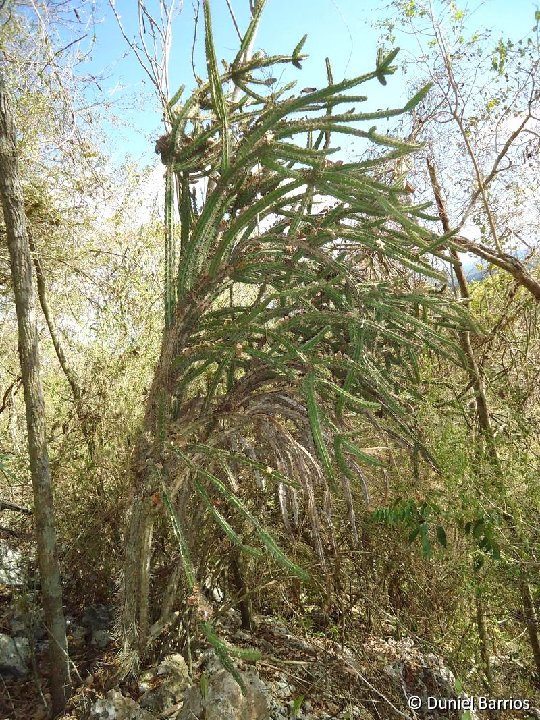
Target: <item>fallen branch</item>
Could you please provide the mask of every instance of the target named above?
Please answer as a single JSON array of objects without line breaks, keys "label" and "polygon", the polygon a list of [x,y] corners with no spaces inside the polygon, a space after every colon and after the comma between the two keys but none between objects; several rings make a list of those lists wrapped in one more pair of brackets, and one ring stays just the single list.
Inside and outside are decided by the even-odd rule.
[{"label": "fallen branch", "polygon": [[20,540],[31,540],[32,536],[26,533],[21,532],[13,530],[4,526],[0,526],[0,535],[4,534],[5,535],[16,538]]},{"label": "fallen branch", "polygon": [[0,499],[0,511],[5,510],[10,510],[14,511],[19,512],[26,515],[31,515],[34,513],[31,509],[6,501]]}]

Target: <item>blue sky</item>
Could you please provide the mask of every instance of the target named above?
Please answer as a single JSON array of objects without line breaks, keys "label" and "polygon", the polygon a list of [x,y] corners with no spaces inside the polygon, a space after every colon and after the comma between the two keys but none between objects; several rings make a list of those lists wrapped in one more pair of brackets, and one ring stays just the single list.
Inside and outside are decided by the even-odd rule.
[{"label": "blue sky", "polygon": [[[269,53],[291,51],[305,32],[309,35],[304,49],[310,56],[302,71],[287,69],[287,79],[297,79],[300,87],[321,85],[325,80],[325,56],[330,56],[336,80],[360,74],[373,68],[382,31],[373,26],[377,20],[395,15],[386,5],[372,0],[268,0],[256,45]],[[161,133],[160,108],[149,82],[121,35],[106,0],[97,0],[95,41],[89,60],[78,67],[78,72],[99,76],[99,86],[111,102],[111,109],[103,112],[101,124],[107,146],[115,162],[121,162],[127,154],[139,165],[153,164],[156,159],[153,150],[155,140]],[[481,29],[491,28],[496,39],[502,34],[517,38],[527,35],[533,25],[535,4],[527,0],[489,0],[469,5],[474,11],[472,24]],[[191,51],[193,32],[193,0],[184,0],[183,7],[175,22],[170,65],[172,93],[182,84],[192,88]],[[225,0],[213,0],[212,7],[214,28],[219,57],[234,57],[238,42]],[[385,89],[375,81],[365,87],[370,109],[396,106],[405,99],[404,79],[397,72]],[[117,7],[129,36],[134,37],[136,25],[136,0],[117,0]],[[246,29],[248,0],[231,0],[241,29]],[[400,22],[397,18],[398,42],[409,54],[417,52],[416,46],[399,33]],[[197,57],[198,68],[203,56],[201,11]],[[87,95],[99,99],[100,93],[96,85],[90,84]],[[147,0],[150,8],[155,0]]]}]

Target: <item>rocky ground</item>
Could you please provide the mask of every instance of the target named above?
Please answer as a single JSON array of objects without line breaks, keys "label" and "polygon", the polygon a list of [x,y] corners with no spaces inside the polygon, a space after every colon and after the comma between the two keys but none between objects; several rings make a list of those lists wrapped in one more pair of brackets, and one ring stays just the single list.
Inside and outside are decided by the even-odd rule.
[{"label": "rocky ground", "polygon": [[[389,720],[406,717],[412,720],[458,719],[461,715],[454,710],[436,711],[419,708],[414,713],[408,708],[407,697],[419,696],[427,707],[427,696],[457,699],[454,677],[437,656],[422,654],[411,641],[364,637],[361,647],[345,647],[321,634],[294,634],[275,618],[257,617],[253,633],[242,630],[239,613],[231,609],[216,622],[216,630],[225,642],[236,649],[259,651],[260,659],[255,662],[234,660],[245,689],[223,668],[212,648],[202,646],[194,651],[190,673],[182,654],[168,652],[130,684],[111,685],[117,655],[112,632],[112,613],[110,608],[100,605],[84,609],[79,616],[68,618],[70,647],[77,687],[62,720],[309,720]],[[0,720],[44,720],[47,716],[47,696],[46,633],[38,618],[22,611],[13,601],[13,592],[4,585],[0,598]],[[522,712],[514,717],[526,717]]]},{"label": "rocky ground", "polygon": [[[393,636],[350,638],[343,645],[323,632],[310,631],[297,625],[294,631],[282,620],[271,616],[255,616],[253,632],[242,629],[241,616],[235,609],[218,610],[213,622],[219,638],[244,660],[234,660],[241,686],[223,666],[210,644],[193,645],[189,668],[174,642],[161,652],[158,661],[128,683],[118,683],[117,649],[113,630],[113,608],[100,604],[73,609],[67,616],[69,645],[75,691],[61,720],[392,720],[405,717],[411,720],[473,720],[489,714],[470,712],[464,714],[453,708],[428,708],[428,697],[444,699],[454,705],[467,700],[467,696],[457,691],[455,678],[439,656],[422,651],[409,639],[396,640]],[[7,576],[5,563],[0,581],[0,720],[45,720],[48,716],[47,632],[40,618],[38,598],[13,575]],[[504,711],[490,714],[488,719],[540,718],[540,701],[532,700],[529,711]],[[411,697],[419,698],[419,707],[409,708]],[[511,697],[511,687],[504,694]]]}]

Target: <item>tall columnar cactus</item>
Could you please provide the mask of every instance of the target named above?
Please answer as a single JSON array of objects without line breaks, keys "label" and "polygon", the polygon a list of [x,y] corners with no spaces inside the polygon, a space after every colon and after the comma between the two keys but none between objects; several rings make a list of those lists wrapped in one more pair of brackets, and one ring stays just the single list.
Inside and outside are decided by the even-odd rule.
[{"label": "tall columnar cactus", "polygon": [[[305,36],[289,55],[248,54],[265,2],[260,0],[234,61],[220,70],[215,54],[209,0],[204,0],[205,40],[208,77],[184,103],[180,90],[168,104],[172,132],[158,142],[167,171],[166,218],[166,321],[160,360],[148,400],[145,423],[134,464],[136,494],[128,533],[123,626],[126,652],[131,661],[168,622],[163,616],[150,628],[148,596],[153,516],[162,509],[169,515],[178,542],[190,598],[197,597],[197,562],[189,557],[191,529],[182,503],[195,494],[230,542],[249,554],[270,553],[286,572],[305,577],[305,573],[287,558],[246,499],[247,487],[277,486],[283,520],[291,526],[302,507],[310,520],[314,549],[324,564],[320,522],[332,523],[330,496],[341,488],[348,506],[351,534],[356,534],[352,483],[362,483],[362,463],[374,461],[363,449],[358,423],[377,423],[374,412],[383,411],[402,442],[415,442],[406,415],[414,390],[415,354],[424,348],[454,356],[458,351],[442,326],[455,329],[465,322],[463,311],[436,293],[415,290],[410,275],[439,278],[432,261],[438,253],[436,240],[418,221],[426,210],[409,203],[402,188],[377,180],[373,171],[414,150],[414,146],[378,132],[370,123],[408,111],[424,97],[425,89],[400,109],[373,112],[356,110],[367,100],[356,88],[374,78],[385,84],[397,50],[379,59],[373,72],[334,83],[328,61],[328,85],[295,93],[292,83],[278,89],[266,72],[278,65],[302,66]],[[379,153],[355,162],[336,160],[335,138],[357,138],[380,147]],[[178,202],[179,238],[175,249],[173,221],[175,197]],[[381,265],[396,269],[385,276],[372,270]],[[243,537],[247,526],[253,544]]]}]

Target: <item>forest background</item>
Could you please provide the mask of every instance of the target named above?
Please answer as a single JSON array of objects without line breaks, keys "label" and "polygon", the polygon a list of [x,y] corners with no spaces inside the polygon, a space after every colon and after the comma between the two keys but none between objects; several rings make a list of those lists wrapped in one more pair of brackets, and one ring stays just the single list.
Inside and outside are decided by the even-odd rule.
[{"label": "forest background", "polygon": [[[409,637],[441,654],[470,691],[511,689],[532,697],[540,683],[538,525],[538,201],[538,10],[528,3],[487,2],[471,9],[452,2],[395,2],[377,13],[367,5],[354,11],[334,1],[291,5],[269,0],[253,47],[244,34],[265,3],[136,4],[24,3],[6,1],[0,6],[2,69],[17,128],[16,150],[33,266],[46,419],[45,432],[54,489],[63,600],[53,613],[101,602],[119,609],[118,647],[126,673],[146,661],[182,606],[204,606],[201,587],[222,587],[249,627],[260,612],[355,645],[369,636]],[[2,536],[33,557],[32,519],[16,508],[33,508],[18,331],[7,242],[0,247],[0,430]],[[255,122],[246,121],[227,72],[250,62],[251,94],[239,84],[262,119],[289,81],[298,80],[291,122],[323,111],[319,124],[301,126],[297,150],[281,140],[282,116],[270,117],[261,151]],[[330,119],[338,101],[329,89],[365,71],[367,103],[353,95],[338,121],[362,132],[341,131]],[[283,205],[281,179],[304,181],[304,194]],[[183,83],[201,115],[185,118],[177,88]],[[42,600],[37,586],[21,590],[19,601],[38,609]],[[261,183],[249,198],[241,195],[257,172]],[[186,142],[197,148],[197,163],[185,156]],[[291,53],[271,69],[267,57]],[[240,433],[250,410],[258,420]],[[249,548],[253,542],[266,548],[263,558]],[[256,235],[259,245],[239,253]],[[208,425],[194,427],[199,413]],[[223,446],[209,441],[221,432]]]}]

